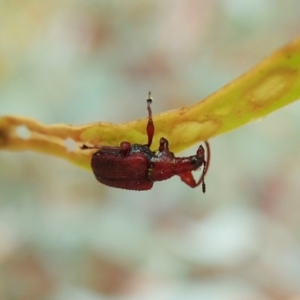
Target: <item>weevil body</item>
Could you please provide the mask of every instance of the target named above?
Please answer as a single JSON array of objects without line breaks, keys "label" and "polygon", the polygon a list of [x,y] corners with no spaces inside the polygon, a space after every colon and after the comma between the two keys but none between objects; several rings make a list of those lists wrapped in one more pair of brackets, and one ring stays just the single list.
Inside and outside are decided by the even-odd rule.
[{"label": "weevil body", "polygon": [[[83,144],[82,149],[97,149],[97,151],[92,155],[91,166],[95,176],[98,181],[108,186],[130,190],[147,190],[151,189],[155,181],[163,181],[177,175],[188,185],[193,188],[202,184],[202,189],[205,193],[205,185],[204,178],[208,170],[210,158],[210,148],[208,142],[205,141],[207,157],[205,161],[205,151],[202,145],[200,145],[195,155],[187,157],[176,157],[169,149],[169,144],[167,140],[162,137],[157,151],[151,151],[150,146],[151,146],[154,133],[154,126],[152,118],[151,106],[152,101],[150,92],[147,100],[148,118],[148,123],[146,129],[148,139],[148,143],[144,145],[140,144],[132,144],[127,141],[122,141],[119,147],[101,146],[89,147]],[[197,182],[191,172],[199,169],[203,167],[202,175]]]}]

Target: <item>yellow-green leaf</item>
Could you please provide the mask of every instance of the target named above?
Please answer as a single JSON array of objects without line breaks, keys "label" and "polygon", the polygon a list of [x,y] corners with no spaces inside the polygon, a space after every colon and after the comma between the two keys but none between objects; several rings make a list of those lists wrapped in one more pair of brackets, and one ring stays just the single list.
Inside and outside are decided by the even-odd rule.
[{"label": "yellow-green leaf", "polygon": [[[238,78],[204,100],[190,107],[185,107],[153,116],[155,127],[155,135],[153,145],[158,145],[159,138],[163,136],[169,140],[172,152],[177,152],[202,141],[234,129],[247,123],[261,118],[278,109],[300,98],[300,38],[294,41],[273,54],[250,71]],[[118,145],[121,141],[126,140],[131,142],[144,144],[147,140],[146,129],[147,118],[142,119],[124,124],[115,124],[99,122],[82,126],[56,125],[47,126],[29,118],[14,116],[2,116],[0,120],[0,149],[16,151],[31,150],[61,157],[83,167],[90,168],[90,158],[93,151],[87,150],[81,150],[80,146],[84,143],[96,145]],[[28,136],[20,135],[20,127],[28,131]]]}]

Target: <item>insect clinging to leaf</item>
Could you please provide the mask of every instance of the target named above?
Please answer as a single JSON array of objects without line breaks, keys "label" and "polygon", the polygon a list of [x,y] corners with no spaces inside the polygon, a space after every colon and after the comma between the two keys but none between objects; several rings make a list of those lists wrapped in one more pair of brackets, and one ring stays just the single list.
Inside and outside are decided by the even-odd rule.
[{"label": "insect clinging to leaf", "polygon": [[[152,100],[150,91],[147,101],[148,121],[146,128],[148,140],[147,144],[133,144],[128,141],[122,141],[119,146],[91,146],[83,145],[80,149],[96,149],[97,151],[92,155],[91,164],[92,169],[97,180],[103,184],[112,187],[138,191],[151,189],[155,181],[161,181],[166,180],[177,174],[185,184],[193,188],[202,185],[202,190],[205,194],[206,187],[204,179],[209,167],[210,157],[210,150],[209,143],[205,140],[206,152],[201,144],[195,155],[184,157],[177,157],[169,149],[169,144],[168,140],[161,136],[160,140],[158,150],[154,151],[150,149],[155,131],[151,108]],[[201,177],[196,181],[193,176],[192,172],[203,167]]]}]

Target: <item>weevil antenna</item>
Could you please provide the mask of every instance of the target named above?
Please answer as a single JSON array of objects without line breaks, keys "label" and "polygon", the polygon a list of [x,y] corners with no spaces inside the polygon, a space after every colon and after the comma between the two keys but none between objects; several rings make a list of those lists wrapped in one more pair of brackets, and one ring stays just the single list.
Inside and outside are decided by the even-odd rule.
[{"label": "weevil antenna", "polygon": [[202,178],[202,192],[205,193],[206,191],[206,185],[204,180],[206,179],[204,177],[207,171],[206,167],[206,163],[204,160],[204,166]]},{"label": "weevil antenna", "polygon": [[205,140],[206,152],[206,162],[204,159],[203,166],[203,171],[201,176],[198,182],[197,182],[196,186],[200,186],[198,185],[202,184],[202,190],[204,194],[206,190],[206,185],[204,180],[210,164],[210,156],[211,156],[209,143],[206,141]]},{"label": "weevil antenna", "polygon": [[154,124],[152,118],[152,114],[151,105],[153,100],[151,96],[151,92],[149,90],[147,101],[148,118],[148,122],[146,130],[147,131],[148,141],[147,146],[150,147],[152,143],[154,132]]}]

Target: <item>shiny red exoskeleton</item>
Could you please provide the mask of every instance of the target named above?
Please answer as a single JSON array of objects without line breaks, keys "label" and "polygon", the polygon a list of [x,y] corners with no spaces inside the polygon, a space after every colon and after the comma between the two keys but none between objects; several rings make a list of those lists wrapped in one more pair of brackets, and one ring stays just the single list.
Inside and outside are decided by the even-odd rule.
[{"label": "shiny red exoskeleton", "polygon": [[[203,193],[205,193],[205,185],[204,178],[208,170],[210,158],[210,148],[208,142],[205,141],[207,158],[205,161],[205,151],[202,145],[200,145],[195,155],[187,157],[176,157],[173,153],[169,151],[169,144],[166,138],[160,138],[159,148],[156,152],[150,150],[154,133],[154,124],[152,118],[151,104],[152,100],[150,92],[147,100],[148,122],[146,129],[148,140],[148,144],[132,144],[127,141],[122,141],[119,147],[101,146],[89,147],[83,144],[82,149],[99,149],[92,155],[91,166],[95,176],[98,181],[108,186],[130,190],[147,190],[151,189],[155,181],[163,181],[177,175],[188,185],[193,188],[202,184]],[[195,181],[192,172],[199,169],[203,166],[202,174],[198,181]]]}]

